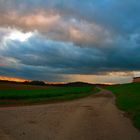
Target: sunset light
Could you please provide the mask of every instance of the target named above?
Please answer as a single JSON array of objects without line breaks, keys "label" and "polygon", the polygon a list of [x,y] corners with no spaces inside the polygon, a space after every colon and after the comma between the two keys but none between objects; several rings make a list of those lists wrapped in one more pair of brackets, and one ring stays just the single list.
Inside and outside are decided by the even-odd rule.
[{"label": "sunset light", "polygon": [[140,0],[0,0],[0,140],[140,140],[140,47]]},{"label": "sunset light", "polygon": [[2,76],[0,76],[0,80],[13,81],[18,82],[22,82],[26,81],[26,79],[14,77]]},{"label": "sunset light", "polygon": [[7,39],[18,41],[23,42],[27,41],[33,34],[30,32],[24,33],[17,30],[15,31],[12,32],[12,34],[11,32],[9,36],[7,36]]},{"label": "sunset light", "polygon": [[[4,75],[12,77],[21,77],[33,80],[36,79],[52,82],[67,82],[78,81],[94,83],[127,83],[133,80],[133,76],[140,76],[140,28],[139,24],[140,2],[129,0],[127,2],[119,0],[79,0],[54,0],[4,0],[0,0],[0,71],[0,75]],[[136,70],[138,74],[134,74]]]}]

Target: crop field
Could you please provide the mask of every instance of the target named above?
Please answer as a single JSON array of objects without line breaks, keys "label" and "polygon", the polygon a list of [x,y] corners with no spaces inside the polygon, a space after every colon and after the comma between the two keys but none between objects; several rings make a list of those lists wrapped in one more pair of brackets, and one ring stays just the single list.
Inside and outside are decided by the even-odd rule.
[{"label": "crop field", "polygon": [[119,85],[109,86],[107,89],[111,90],[116,96],[116,103],[119,108],[127,112],[132,119],[135,126],[140,129],[140,83],[133,83],[129,84],[125,84]]},{"label": "crop field", "polygon": [[0,84],[0,104],[10,104],[12,100],[12,103],[17,101],[32,102],[48,101],[53,100],[70,100],[87,96],[95,92],[95,90],[96,90],[94,86],[87,86],[75,87],[70,86],[66,87],[56,87],[38,86],[26,85],[6,84]]}]

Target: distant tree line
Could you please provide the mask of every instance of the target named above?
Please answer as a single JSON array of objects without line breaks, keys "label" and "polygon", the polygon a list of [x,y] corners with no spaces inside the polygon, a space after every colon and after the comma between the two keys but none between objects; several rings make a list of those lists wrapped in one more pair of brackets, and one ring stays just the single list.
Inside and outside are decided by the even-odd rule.
[{"label": "distant tree line", "polygon": [[33,85],[42,85],[42,86],[47,84],[43,81],[25,81],[24,84]]}]

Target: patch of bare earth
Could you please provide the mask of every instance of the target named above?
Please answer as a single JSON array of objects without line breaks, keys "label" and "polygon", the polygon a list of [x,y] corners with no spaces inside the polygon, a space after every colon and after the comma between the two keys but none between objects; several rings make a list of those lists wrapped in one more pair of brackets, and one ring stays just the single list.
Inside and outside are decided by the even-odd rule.
[{"label": "patch of bare earth", "polygon": [[126,117],[124,117],[123,112],[117,109],[114,102],[114,97],[110,91],[102,90],[101,92],[95,95],[86,98],[68,102],[53,104],[20,107],[0,108],[0,140],[79,140],[136,140],[140,140],[140,132],[134,128],[130,120]]}]

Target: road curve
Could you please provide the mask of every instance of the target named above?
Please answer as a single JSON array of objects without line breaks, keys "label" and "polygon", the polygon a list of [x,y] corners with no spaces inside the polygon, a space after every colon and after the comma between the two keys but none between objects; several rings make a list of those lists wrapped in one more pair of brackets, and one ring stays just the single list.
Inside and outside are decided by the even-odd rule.
[{"label": "road curve", "polygon": [[123,112],[117,109],[114,102],[114,95],[110,92],[105,90],[101,90],[98,94],[74,101],[61,103],[33,106],[2,108],[0,108],[0,140],[79,140],[136,140],[140,140],[140,132],[134,128],[130,120],[124,116]]}]

